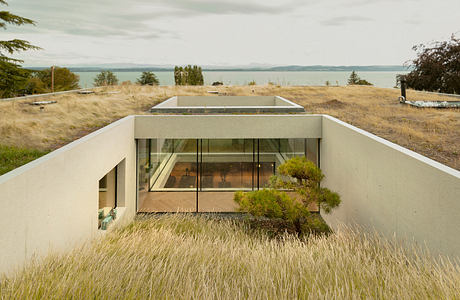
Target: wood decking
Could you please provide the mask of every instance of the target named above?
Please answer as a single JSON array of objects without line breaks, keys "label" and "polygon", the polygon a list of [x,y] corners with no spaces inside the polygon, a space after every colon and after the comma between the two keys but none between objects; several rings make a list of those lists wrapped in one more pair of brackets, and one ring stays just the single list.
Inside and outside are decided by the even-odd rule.
[{"label": "wood decking", "polygon": [[[191,192],[150,192],[145,194],[145,198],[141,204],[138,211],[143,213],[160,212],[196,212],[196,191]],[[236,212],[239,206],[233,201],[234,192],[198,192],[198,212]],[[315,212],[319,210],[316,205],[311,205],[309,208],[311,212]],[[291,191],[290,196],[296,196]]]}]

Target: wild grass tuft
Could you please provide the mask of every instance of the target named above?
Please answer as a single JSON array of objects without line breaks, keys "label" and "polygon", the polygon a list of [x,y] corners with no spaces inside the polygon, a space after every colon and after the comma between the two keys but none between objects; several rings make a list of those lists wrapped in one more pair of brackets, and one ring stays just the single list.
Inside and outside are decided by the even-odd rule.
[{"label": "wild grass tuft", "polygon": [[61,299],[66,298],[137,299],[141,298],[200,299],[204,298],[225,299],[252,298],[257,299],[328,298],[451,299],[460,296],[460,268],[446,260],[436,261],[416,250],[406,251],[396,244],[372,234],[364,235],[355,230],[343,229],[332,235],[311,237],[307,241],[287,235],[282,239],[271,239],[259,231],[252,232],[243,224],[230,220],[218,220],[201,216],[179,215],[164,215],[159,217],[141,218],[124,228],[108,233],[106,237],[64,255],[51,255],[44,260],[32,263],[14,275],[0,280],[0,299]]}]

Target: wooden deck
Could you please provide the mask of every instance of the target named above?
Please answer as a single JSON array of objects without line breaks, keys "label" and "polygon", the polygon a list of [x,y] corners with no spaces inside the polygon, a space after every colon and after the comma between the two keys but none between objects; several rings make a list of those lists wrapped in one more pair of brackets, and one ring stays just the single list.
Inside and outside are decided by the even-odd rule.
[{"label": "wooden deck", "polygon": [[[145,199],[141,204],[138,211],[143,212],[196,212],[196,191],[190,192],[150,192],[145,195]],[[234,192],[198,192],[198,212],[236,212],[239,206],[233,201]],[[311,212],[319,211],[316,205],[311,205],[309,208]],[[293,193],[288,193],[292,196],[296,195]]]},{"label": "wooden deck", "polygon": [[[142,204],[140,205],[139,212],[196,212],[196,191],[193,192],[151,192],[147,194]],[[199,192],[198,212],[233,212],[237,211],[238,205],[233,200],[234,192]]]}]

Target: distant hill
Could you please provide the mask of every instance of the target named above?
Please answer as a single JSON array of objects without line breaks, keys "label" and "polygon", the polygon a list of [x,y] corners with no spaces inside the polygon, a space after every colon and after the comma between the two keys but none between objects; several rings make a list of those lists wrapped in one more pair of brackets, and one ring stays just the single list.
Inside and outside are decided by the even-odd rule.
[{"label": "distant hill", "polygon": [[[369,72],[376,71],[391,71],[393,72],[406,71],[410,70],[406,67],[398,65],[382,65],[360,66],[335,66],[315,65],[309,66],[289,65],[287,66],[240,66],[236,67],[222,66],[203,66],[203,71],[237,71],[241,72],[248,71],[349,71],[349,72],[353,71],[361,72],[365,71]],[[163,66],[153,65],[147,65],[145,66],[141,65],[119,64],[112,64],[108,65],[84,66],[67,66],[72,72],[98,72],[106,70],[116,72],[125,72],[162,71],[173,71],[175,67],[168,65]],[[27,67],[25,68],[36,70],[41,70],[48,67]]]}]

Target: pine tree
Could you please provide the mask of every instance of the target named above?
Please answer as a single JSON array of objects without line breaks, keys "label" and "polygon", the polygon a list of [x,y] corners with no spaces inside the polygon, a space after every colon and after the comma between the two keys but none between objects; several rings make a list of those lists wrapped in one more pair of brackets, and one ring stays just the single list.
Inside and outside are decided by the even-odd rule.
[{"label": "pine tree", "polygon": [[195,65],[194,66],[190,65],[186,65],[188,66],[182,67],[175,66],[174,72],[175,84],[178,85],[203,85],[204,81],[202,72],[202,68]]},{"label": "pine tree", "polygon": [[348,80],[348,85],[354,85],[358,84],[358,83],[360,79],[356,72],[353,70]]},{"label": "pine tree", "polygon": [[152,72],[143,72],[141,76],[137,81],[138,84],[143,85],[151,85],[151,86],[155,85],[159,85],[159,81],[155,74]]},{"label": "pine tree", "polygon": [[[5,41],[0,41],[0,97],[11,97],[17,95],[19,90],[23,89],[31,72],[22,68],[19,64],[23,62],[23,61],[6,56],[7,54],[11,55],[16,52],[36,49],[40,49],[40,48],[30,44],[28,41],[17,39]],[[33,20],[18,16],[6,11],[0,11],[0,28],[6,29],[8,23],[9,24],[19,26],[28,24],[35,25]],[[5,0],[0,0],[0,5],[8,5]]]}]

